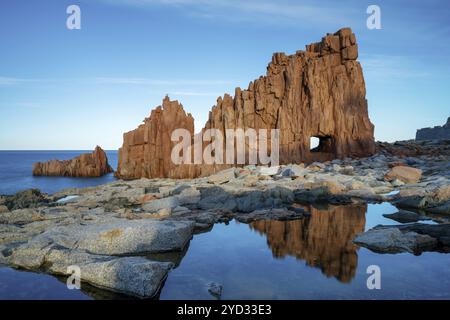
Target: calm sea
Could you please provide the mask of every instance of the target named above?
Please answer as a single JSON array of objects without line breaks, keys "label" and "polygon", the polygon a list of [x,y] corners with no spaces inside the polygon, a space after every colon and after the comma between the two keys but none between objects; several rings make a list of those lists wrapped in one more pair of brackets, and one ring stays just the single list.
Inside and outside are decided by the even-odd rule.
[{"label": "calm sea", "polygon": [[[51,159],[67,160],[77,156],[83,153],[89,153],[93,151],[84,151],[0,151],[0,194],[13,194],[24,189],[37,188],[46,193],[53,193],[66,188],[75,187],[84,187],[100,185],[115,180],[113,174],[109,174],[98,178],[81,178],[59,177],[34,177],[32,174],[32,166],[34,162],[53,160]],[[106,151],[109,162],[113,169],[117,169],[117,151]]]}]

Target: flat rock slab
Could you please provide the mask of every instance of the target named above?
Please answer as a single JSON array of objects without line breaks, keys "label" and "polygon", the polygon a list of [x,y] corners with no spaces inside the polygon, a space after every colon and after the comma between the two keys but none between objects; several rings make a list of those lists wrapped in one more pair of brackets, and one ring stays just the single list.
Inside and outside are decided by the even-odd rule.
[{"label": "flat rock slab", "polygon": [[138,220],[125,220],[117,219],[117,221],[99,224],[82,225],[78,224],[53,228],[34,238],[29,242],[57,244],[68,249],[84,250],[89,253],[108,255],[130,255],[144,253],[152,253],[174,251],[180,251],[185,247],[193,235],[194,222],[176,221]]},{"label": "flat rock slab", "polygon": [[72,270],[76,267],[80,269],[80,279],[82,283],[88,283],[96,287],[141,298],[150,298],[157,294],[173,265],[172,263],[168,262],[151,261],[143,257],[119,257],[95,255],[80,251],[62,248],[56,245],[50,245],[46,247],[42,247],[36,244],[30,244],[26,244],[15,248],[10,248],[0,247],[0,262],[31,270],[44,270],[48,273],[67,276],[72,274]]},{"label": "flat rock slab", "polygon": [[404,232],[415,232],[422,235],[426,235],[431,237],[437,240],[439,246],[444,247],[450,247],[450,224],[447,223],[443,224],[431,225],[427,224],[416,223],[400,226],[397,227]]},{"label": "flat rock slab", "polygon": [[432,251],[437,245],[437,240],[427,235],[419,234],[415,232],[403,232],[396,228],[376,228],[368,231],[357,236],[353,241],[356,244],[367,248],[378,253],[398,253],[402,252],[419,253],[423,251]]},{"label": "flat rock slab", "polygon": [[418,214],[414,212],[403,210],[399,210],[398,212],[390,214],[383,214],[384,217],[394,220],[401,223],[406,223],[417,222],[421,220],[431,220],[431,218],[424,216]]}]

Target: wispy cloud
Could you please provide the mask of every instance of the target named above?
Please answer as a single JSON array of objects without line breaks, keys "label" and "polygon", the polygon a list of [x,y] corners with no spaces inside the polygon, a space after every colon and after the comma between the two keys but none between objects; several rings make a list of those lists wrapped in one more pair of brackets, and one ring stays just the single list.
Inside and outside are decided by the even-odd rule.
[{"label": "wispy cloud", "polygon": [[189,92],[183,91],[177,91],[175,92],[169,92],[169,95],[185,96],[189,96],[208,97],[218,97],[222,95],[223,94],[218,93],[208,92],[197,92],[187,91]]},{"label": "wispy cloud", "polygon": [[38,79],[9,77],[0,76],[0,86],[10,86],[34,83],[59,84],[62,83],[89,83],[109,85],[126,85],[149,86],[198,86],[221,85],[236,83],[236,81],[227,80],[191,79],[177,79],[173,80],[145,78],[139,77],[106,77],[84,78],[60,78],[56,79],[50,78],[42,78]]},{"label": "wispy cloud", "polygon": [[133,6],[141,8],[160,6],[169,6],[175,9],[180,9],[185,13],[199,17],[210,19],[215,19],[219,18],[229,20],[233,20],[259,22],[263,22],[265,25],[274,23],[282,25],[295,23],[304,25],[309,24],[327,24],[350,22],[355,13],[359,16],[365,13],[346,7],[333,5],[333,3],[323,4],[316,1],[303,1],[300,4],[298,1],[276,0],[208,0],[99,0],[105,3],[115,5],[122,5]]},{"label": "wispy cloud", "polygon": [[159,86],[172,85],[193,85],[197,86],[212,85],[217,85],[230,84],[234,81],[222,80],[208,80],[186,79],[177,79],[173,80],[157,79],[144,78],[124,77],[99,77],[94,79],[96,82],[102,84],[110,84],[133,85],[155,85]]},{"label": "wispy cloud", "polygon": [[432,74],[423,70],[428,70],[421,66],[419,61],[412,57],[404,56],[396,56],[377,54],[372,55],[361,55],[360,60],[364,73],[367,78],[380,78],[385,81],[389,79],[395,79],[418,78],[427,77]]},{"label": "wispy cloud", "polygon": [[4,77],[0,76],[0,86],[11,86],[26,83],[36,82],[40,82],[43,80],[41,79],[28,79],[20,78],[8,77]]}]

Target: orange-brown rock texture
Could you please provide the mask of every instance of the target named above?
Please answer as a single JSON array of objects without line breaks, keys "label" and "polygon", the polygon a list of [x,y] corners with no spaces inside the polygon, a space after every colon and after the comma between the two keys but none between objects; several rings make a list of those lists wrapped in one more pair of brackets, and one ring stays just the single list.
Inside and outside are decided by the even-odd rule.
[{"label": "orange-brown rock texture", "polygon": [[121,178],[130,179],[144,177],[150,178],[157,177],[183,178],[194,177],[194,166],[186,165],[175,165],[171,160],[172,147],[176,144],[171,142],[171,134],[176,129],[182,128],[188,130],[193,136],[194,132],[194,120],[192,116],[184,111],[183,106],[176,101],[170,101],[167,96],[163,101],[162,105],[152,111],[150,117],[145,119],[143,124],[134,130],[124,134],[124,141],[123,146],[119,151],[118,168],[115,175]]},{"label": "orange-brown rock texture", "polygon": [[[298,51],[294,54],[275,53],[267,69],[267,74],[250,83],[246,91],[236,87],[234,97],[227,94],[218,98],[217,103],[210,112],[208,120],[203,130],[213,128],[223,131],[227,129],[280,129],[280,164],[321,161],[337,158],[369,156],[375,152],[374,127],[369,119],[365,85],[362,69],[358,60],[358,47],[355,36],[349,28],[344,28],[333,34],[328,34],[320,42],[305,46],[307,51]],[[179,103],[165,98],[162,107],[158,107],[152,114],[139,128],[124,135],[124,143],[119,152],[119,164],[116,175],[121,178],[129,179],[147,177],[191,178],[212,173],[227,167],[226,165],[187,165],[177,168],[170,164],[170,149],[175,144],[170,141],[170,129],[185,128],[193,133],[193,118],[186,114]],[[310,137],[319,137],[320,145],[314,149],[310,148]],[[269,153],[270,151],[270,132],[269,135]]]},{"label": "orange-brown rock texture", "polygon": [[97,177],[102,176],[113,171],[111,167],[108,163],[108,160],[106,154],[103,149],[97,146],[92,154],[83,154],[70,160],[51,160],[47,162],[38,162],[33,164],[33,175],[38,176],[57,176],[80,177]]}]

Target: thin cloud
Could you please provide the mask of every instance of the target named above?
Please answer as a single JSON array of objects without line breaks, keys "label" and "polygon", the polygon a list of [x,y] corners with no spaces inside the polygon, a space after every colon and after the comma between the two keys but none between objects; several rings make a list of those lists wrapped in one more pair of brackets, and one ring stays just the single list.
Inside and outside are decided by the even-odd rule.
[{"label": "thin cloud", "polygon": [[25,83],[36,82],[42,82],[42,79],[28,79],[20,78],[8,77],[4,77],[0,76],[0,86],[10,86],[17,85]]},{"label": "thin cloud", "polygon": [[217,85],[230,84],[234,81],[222,80],[207,80],[185,79],[174,80],[152,79],[147,78],[109,77],[100,77],[95,79],[96,82],[102,84],[109,84],[132,85],[155,85],[159,86],[178,85],[194,85],[198,86],[211,85]]},{"label": "thin cloud", "polygon": [[345,8],[335,5],[329,6],[310,1],[304,1],[300,5],[298,2],[273,0],[216,0],[212,1],[208,0],[98,0],[107,4],[132,6],[142,8],[160,6],[169,6],[175,9],[179,9],[188,14],[207,19],[220,19],[240,21],[248,21],[267,24],[275,23],[279,25],[294,24],[323,25],[348,23],[354,20],[355,14],[358,19],[366,13],[356,9]]},{"label": "thin cloud", "polygon": [[427,77],[432,74],[428,72],[423,72],[424,68],[420,66],[420,62],[411,57],[405,56],[375,55],[361,55],[360,60],[364,73],[366,77],[379,78],[384,80],[391,79],[395,79],[418,78]]},{"label": "thin cloud", "polygon": [[185,96],[189,96],[210,97],[217,97],[222,95],[218,93],[206,92],[191,92],[177,91],[175,92],[169,92],[169,95]]},{"label": "thin cloud", "polygon": [[6,77],[0,76],[0,86],[10,86],[34,83],[61,84],[59,83],[88,83],[112,85],[141,85],[164,86],[182,86],[180,85],[195,86],[220,85],[228,85],[236,82],[237,81],[221,80],[181,79],[175,80],[155,79],[135,77],[107,77],[85,78],[62,78],[56,79],[50,78],[44,79],[42,78],[38,79],[26,78]]}]

